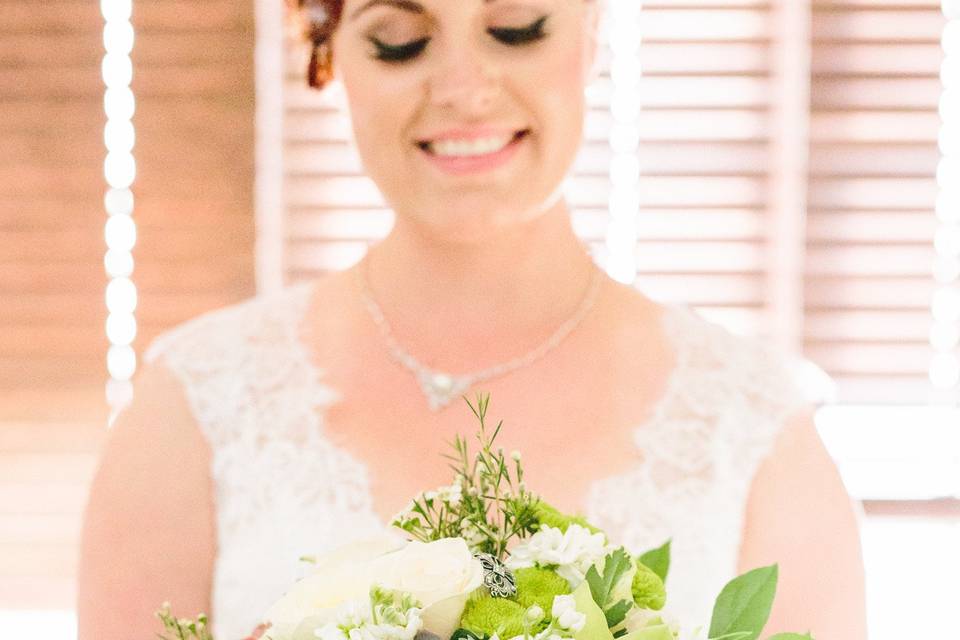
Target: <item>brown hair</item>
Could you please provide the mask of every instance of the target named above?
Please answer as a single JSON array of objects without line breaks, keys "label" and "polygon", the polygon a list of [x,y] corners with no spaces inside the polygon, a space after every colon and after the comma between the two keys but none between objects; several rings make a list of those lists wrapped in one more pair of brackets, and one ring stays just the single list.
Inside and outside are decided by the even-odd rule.
[{"label": "brown hair", "polygon": [[310,60],[307,72],[307,83],[312,88],[321,89],[333,79],[332,54],[330,39],[340,21],[344,0],[285,0],[290,16],[293,20],[299,37],[303,38],[310,46]]}]

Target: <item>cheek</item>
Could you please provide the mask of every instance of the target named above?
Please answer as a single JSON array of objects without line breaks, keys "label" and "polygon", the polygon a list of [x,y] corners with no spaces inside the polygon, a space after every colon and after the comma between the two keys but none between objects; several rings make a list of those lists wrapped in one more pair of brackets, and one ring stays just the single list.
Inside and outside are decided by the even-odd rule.
[{"label": "cheek", "polygon": [[365,151],[375,145],[383,156],[383,143],[387,140],[395,140],[404,130],[403,115],[406,111],[403,102],[405,95],[371,73],[362,71],[346,77],[344,83],[348,107],[353,126],[355,139],[361,151]]},{"label": "cheek", "polygon": [[[583,72],[584,54],[579,48],[569,46],[547,58],[547,66],[543,68],[537,88],[549,125],[560,138],[561,144],[572,146],[578,146],[585,111],[584,76]],[[548,78],[548,83],[542,80]]]},{"label": "cheek", "polygon": [[413,134],[410,128],[412,101],[416,95],[385,73],[372,72],[370,64],[360,60],[358,65],[345,68],[342,77],[355,145],[365,174],[371,178],[388,200],[398,192],[409,188],[409,181],[405,173],[409,165],[406,156],[416,151],[412,141]]}]

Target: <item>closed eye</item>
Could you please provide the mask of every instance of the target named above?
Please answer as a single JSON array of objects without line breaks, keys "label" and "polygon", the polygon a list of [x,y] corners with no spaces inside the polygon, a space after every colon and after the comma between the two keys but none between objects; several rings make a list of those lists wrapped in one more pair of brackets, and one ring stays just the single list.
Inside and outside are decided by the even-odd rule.
[{"label": "closed eye", "polygon": [[371,37],[368,39],[374,44],[377,49],[375,57],[380,60],[391,63],[404,62],[415,57],[421,53],[425,48],[430,39],[428,38],[423,38],[400,45],[388,45],[379,41],[375,38]]},{"label": "closed eye", "polygon": [[[543,30],[549,16],[544,16],[527,27],[519,28],[488,28],[487,32],[502,43],[513,46],[520,46],[533,43],[544,38],[548,34]],[[388,63],[401,63],[412,59],[421,54],[429,42],[431,38],[423,38],[399,45],[389,45],[380,41],[373,37],[368,37],[369,41],[376,47],[375,58]]]},{"label": "closed eye", "polygon": [[511,45],[520,45],[530,43],[542,39],[547,35],[543,29],[548,17],[544,16],[532,24],[526,27],[517,29],[497,28],[488,28],[488,32],[503,43]]}]

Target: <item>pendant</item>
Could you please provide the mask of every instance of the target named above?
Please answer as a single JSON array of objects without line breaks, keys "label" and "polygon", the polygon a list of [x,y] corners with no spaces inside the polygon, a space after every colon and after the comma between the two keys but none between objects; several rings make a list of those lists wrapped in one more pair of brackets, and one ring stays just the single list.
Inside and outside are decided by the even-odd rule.
[{"label": "pendant", "polygon": [[461,395],[471,387],[472,379],[465,377],[457,377],[445,373],[425,370],[417,373],[417,379],[423,392],[427,398],[430,409],[434,411],[438,411],[448,405],[457,396]]}]

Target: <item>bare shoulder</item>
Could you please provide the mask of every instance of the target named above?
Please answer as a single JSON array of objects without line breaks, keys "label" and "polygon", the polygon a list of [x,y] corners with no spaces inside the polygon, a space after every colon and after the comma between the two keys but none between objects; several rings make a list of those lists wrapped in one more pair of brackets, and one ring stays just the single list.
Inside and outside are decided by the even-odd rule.
[{"label": "bare shoulder", "polygon": [[209,449],[195,421],[180,382],[162,363],[146,365],[135,378],[133,403],[117,417],[106,440],[90,494],[84,518],[78,588],[79,639],[108,640],[151,635],[158,629],[153,613],[164,600],[172,601],[176,613],[193,616],[200,610],[209,610],[209,595],[215,543],[212,491],[209,473]]},{"label": "bare shoulder", "polygon": [[623,284],[608,277],[597,304],[595,318],[591,324],[600,331],[590,339],[617,343],[620,347],[620,351],[630,354],[632,360],[636,361],[638,353],[648,357],[653,353],[658,361],[670,351],[668,337],[664,332],[664,319],[669,312],[669,307],[652,299],[641,291],[632,286]]},{"label": "bare shoulder", "polygon": [[780,568],[780,585],[768,632],[811,630],[815,637],[827,640],[862,640],[865,636],[864,574],[859,535],[859,510],[847,494],[838,471],[817,432],[811,409],[791,414],[779,435],[770,454],[761,465],[753,481],[748,502],[740,564],[741,570],[777,563]]}]

